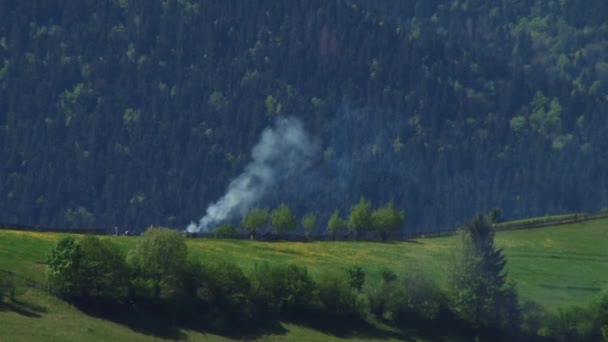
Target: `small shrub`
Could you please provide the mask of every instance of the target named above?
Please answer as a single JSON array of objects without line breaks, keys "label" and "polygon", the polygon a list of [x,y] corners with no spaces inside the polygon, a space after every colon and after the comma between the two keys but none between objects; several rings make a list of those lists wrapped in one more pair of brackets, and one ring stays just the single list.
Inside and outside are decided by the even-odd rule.
[{"label": "small shrub", "polygon": [[538,334],[547,318],[547,314],[543,307],[539,304],[535,302],[531,301],[526,301],[521,305],[522,318],[521,329],[523,333],[534,336]]},{"label": "small shrub", "polygon": [[390,283],[396,280],[397,278],[397,276],[395,272],[390,269],[383,266],[383,267],[380,268],[380,273],[384,283]]},{"label": "small shrub", "polygon": [[370,311],[377,319],[392,319],[392,314],[391,309],[392,309],[398,306],[392,303],[398,296],[398,292],[394,283],[384,283],[379,286],[371,286],[366,289],[366,293]]},{"label": "small shrub", "polygon": [[393,313],[393,317],[396,322],[402,324],[413,318],[428,320],[434,320],[447,305],[447,300],[445,295],[431,279],[423,273],[419,272],[414,272],[404,279],[402,283],[399,291],[395,294],[395,298],[391,301],[389,309]]},{"label": "small shrub", "polygon": [[380,268],[380,272],[382,279],[382,284],[379,286],[371,286],[366,289],[366,293],[371,313],[379,319],[387,319],[391,318],[392,314],[389,310],[389,307],[397,307],[392,303],[395,299],[397,292],[395,281],[397,279],[397,275],[391,270],[383,266]]},{"label": "small shrub", "polygon": [[588,307],[573,306],[566,308],[560,308],[557,313],[549,317],[548,324],[548,334],[552,337],[560,341],[593,341],[599,339],[600,331],[594,310]]},{"label": "small shrub", "polygon": [[306,309],[311,305],[315,283],[309,275],[307,269],[293,264],[285,266],[269,266],[266,262],[255,266],[252,277],[253,297],[258,307],[271,314],[294,313],[299,310]]},{"label": "small shrub", "polygon": [[356,265],[355,266],[349,267],[347,270],[348,277],[349,281],[349,285],[354,289],[360,293],[362,289],[365,282],[365,273],[361,267]]},{"label": "small shrub", "polygon": [[343,317],[357,315],[361,313],[361,307],[357,295],[351,286],[348,278],[345,276],[338,273],[323,273],[317,281],[318,296],[322,311],[330,315]]}]

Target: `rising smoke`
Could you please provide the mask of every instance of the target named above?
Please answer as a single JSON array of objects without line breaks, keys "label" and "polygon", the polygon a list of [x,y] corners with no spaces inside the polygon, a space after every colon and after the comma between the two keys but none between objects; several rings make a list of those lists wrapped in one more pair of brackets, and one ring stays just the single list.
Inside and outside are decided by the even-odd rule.
[{"label": "rising smoke", "polygon": [[297,177],[310,166],[319,153],[319,144],[312,139],[305,130],[303,125],[298,119],[290,118],[278,118],[274,127],[265,129],[261,135],[259,142],[255,145],[252,151],[252,161],[245,168],[244,172],[231,181],[224,196],[207,208],[205,216],[201,218],[198,224],[192,222],[187,228],[187,232],[205,232],[220,223],[242,215],[260,200],[271,187],[278,182]]}]

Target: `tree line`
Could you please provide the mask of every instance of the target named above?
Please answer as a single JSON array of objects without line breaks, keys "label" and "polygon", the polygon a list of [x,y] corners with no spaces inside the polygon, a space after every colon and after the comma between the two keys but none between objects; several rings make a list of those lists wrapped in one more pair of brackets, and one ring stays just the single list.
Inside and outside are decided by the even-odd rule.
[{"label": "tree line", "polygon": [[[369,200],[362,196],[359,202],[351,207],[348,216],[343,219],[338,208],[331,214],[325,226],[325,234],[333,240],[349,231],[358,240],[365,232],[373,232],[379,234],[382,240],[387,240],[391,234],[398,232],[404,228],[405,218],[405,213],[394,208],[393,202],[389,202],[377,209],[373,209]],[[283,203],[270,212],[268,208],[252,208],[243,216],[240,228],[244,229],[249,235],[252,240],[262,231],[270,226],[273,232],[279,237],[283,237],[287,234],[295,232],[298,227],[298,220],[290,207]],[[300,225],[305,239],[312,239],[313,233],[321,227],[318,221],[318,216],[314,213],[307,213],[301,218]],[[225,224],[216,228],[213,232],[216,237],[233,237],[239,233],[239,228],[231,224]]]},{"label": "tree line", "polygon": [[349,327],[371,319],[377,319],[404,331],[413,327],[429,330],[440,329],[448,334],[495,340],[534,339],[544,336],[571,341],[590,341],[608,337],[608,295],[606,291],[589,307],[562,309],[556,314],[546,312],[536,303],[519,301],[516,283],[509,279],[503,254],[494,244],[494,233],[486,216],[478,215],[462,228],[449,272],[447,288],[440,287],[422,267],[399,277],[392,269],[382,267],[376,271],[381,275],[380,283],[368,283],[365,271],[355,264],[341,272],[324,272],[313,278],[305,266],[296,264],[276,265],[261,262],[246,272],[233,263],[193,259],[189,254],[183,235],[173,230],[151,227],[139,237],[134,248],[125,254],[110,238],[101,238],[91,235],[78,239],[71,236],[62,237],[49,253],[47,275],[49,290],[65,299],[83,307],[109,307],[115,310],[142,310],[170,312],[178,322],[217,332],[254,330],[273,320],[322,321]]}]

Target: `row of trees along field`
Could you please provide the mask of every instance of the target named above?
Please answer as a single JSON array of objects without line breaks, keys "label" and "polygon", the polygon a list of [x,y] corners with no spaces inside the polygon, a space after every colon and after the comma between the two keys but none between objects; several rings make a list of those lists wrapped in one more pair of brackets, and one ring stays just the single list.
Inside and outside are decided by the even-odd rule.
[{"label": "row of trees along field", "polygon": [[8,1],[0,3],[0,222],[45,226],[146,227],[153,224],[182,227],[203,213],[204,206],[220,197],[228,183],[242,170],[261,131],[281,115],[294,115],[303,121],[308,130],[322,141],[323,156],[318,167],[332,180],[308,192],[290,187],[276,190],[263,204],[275,207],[279,202],[294,203],[293,210],[303,215],[306,203],[317,203],[320,210],[339,207],[342,212],[362,194],[379,204],[390,200],[410,214],[407,227],[454,227],[473,214],[471,207],[486,210],[499,205],[511,219],[563,212],[593,211],[608,205],[608,186],[608,139],[604,139],[608,123],[608,24],[603,16],[608,10],[606,0],[534,0],[384,0],[212,1],[206,0]]},{"label": "row of trees along field", "polygon": [[326,272],[316,278],[311,277],[303,264],[280,265],[258,264],[247,273],[231,263],[215,263],[190,258],[183,235],[176,231],[162,228],[150,228],[138,239],[134,248],[125,256],[110,238],[100,238],[90,235],[80,239],[69,236],[60,239],[48,255],[48,285],[52,292],[93,313],[117,310],[138,310],[140,316],[157,312],[169,312],[175,321],[191,328],[221,332],[240,331],[244,334],[253,333],[268,322],[285,319],[307,322],[330,322],[347,329],[372,319],[379,319],[405,332],[414,327],[435,332],[439,328],[448,336],[465,336],[493,340],[534,339],[540,335],[571,341],[594,341],[608,337],[608,292],[604,293],[597,301],[588,307],[563,310],[557,313],[548,313],[535,303],[519,301],[515,281],[508,279],[505,256],[494,244],[494,232],[484,216],[478,215],[461,230],[459,243],[455,249],[447,288],[439,288],[422,267],[400,278],[390,269],[383,267],[376,271],[381,274],[380,283],[367,284],[365,271],[355,265],[342,272]]},{"label": "row of trees along field", "polygon": [[[361,196],[358,203],[351,208],[347,219],[342,218],[338,209],[333,212],[327,221],[325,233],[328,237],[334,239],[348,230],[357,240],[364,232],[377,232],[384,241],[392,234],[403,228],[405,217],[404,211],[395,210],[392,201],[381,207],[373,210],[370,201]],[[242,225],[249,235],[251,239],[255,238],[256,234],[270,225],[274,233],[280,236],[293,232],[299,226],[296,217],[290,208],[285,204],[281,204],[271,212],[265,208],[253,208],[242,218]],[[312,234],[320,227],[316,214],[308,213],[301,218],[301,225],[304,235],[308,239],[312,238]],[[215,229],[213,234],[219,237],[231,237],[238,234],[238,228],[230,224],[225,224]]]}]

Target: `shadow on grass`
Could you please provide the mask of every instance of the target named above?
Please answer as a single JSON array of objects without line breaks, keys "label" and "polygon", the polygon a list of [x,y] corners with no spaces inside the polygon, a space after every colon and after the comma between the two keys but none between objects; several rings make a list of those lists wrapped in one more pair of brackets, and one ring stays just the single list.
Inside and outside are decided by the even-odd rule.
[{"label": "shadow on grass", "polygon": [[358,316],[353,316],[339,317],[328,315],[324,315],[317,312],[307,312],[293,315],[291,315],[284,320],[285,322],[301,326],[340,338],[348,338],[355,337],[373,340],[389,340],[387,339],[407,340],[407,336],[396,330],[387,328],[383,329]]},{"label": "shadow on grass", "polygon": [[259,324],[244,326],[212,327],[209,323],[208,316],[197,314],[179,314],[169,308],[163,307],[140,307],[128,305],[104,304],[97,303],[93,304],[89,303],[84,304],[72,303],[84,314],[126,326],[132,330],[142,334],[164,339],[181,340],[188,338],[184,330],[189,330],[204,334],[213,334],[233,339],[246,340],[254,340],[266,335],[273,335],[286,334],[287,330],[277,321],[266,321]]},{"label": "shadow on grass", "polygon": [[16,313],[22,316],[32,318],[41,318],[43,313],[47,312],[46,308],[27,301],[14,298],[13,300],[0,301],[0,311],[11,311]]},{"label": "shadow on grass", "polygon": [[87,315],[99,318],[129,327],[132,330],[143,334],[166,339],[184,339],[186,336],[181,330],[176,321],[175,317],[167,313],[156,310],[151,310],[139,309],[131,306],[123,305],[94,304],[88,303],[84,304],[78,303],[73,303],[81,312]]}]

